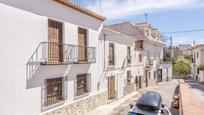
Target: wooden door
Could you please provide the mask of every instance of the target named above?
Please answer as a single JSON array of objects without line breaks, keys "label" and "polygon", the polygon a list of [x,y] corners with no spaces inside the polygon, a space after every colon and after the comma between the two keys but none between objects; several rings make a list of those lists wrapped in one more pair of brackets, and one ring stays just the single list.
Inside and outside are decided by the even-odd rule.
[{"label": "wooden door", "polygon": [[108,99],[115,99],[115,76],[112,76],[108,78]]},{"label": "wooden door", "polygon": [[147,88],[148,86],[148,71],[146,71],[145,74],[145,82]]},{"label": "wooden door", "polygon": [[86,49],[87,43],[87,30],[85,29],[79,28],[78,31],[78,47],[79,45],[78,50],[78,61],[81,62],[86,62],[87,60],[87,47]]},{"label": "wooden door", "polygon": [[140,75],[139,78],[139,88],[142,88],[142,80]]},{"label": "wooden door", "polygon": [[51,20],[49,18],[48,23],[48,62],[52,63],[56,63],[61,62],[63,61],[62,42],[62,23],[57,21]]},{"label": "wooden door", "polygon": [[139,87],[139,76],[136,76],[135,81],[135,86],[137,90]]},{"label": "wooden door", "polygon": [[110,43],[109,46],[109,65],[114,65],[114,44]]}]

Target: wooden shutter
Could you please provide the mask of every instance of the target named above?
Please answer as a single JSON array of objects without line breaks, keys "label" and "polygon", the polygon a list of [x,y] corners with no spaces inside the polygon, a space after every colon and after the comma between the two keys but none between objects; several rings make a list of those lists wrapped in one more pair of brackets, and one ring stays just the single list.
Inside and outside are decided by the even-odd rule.
[{"label": "wooden shutter", "polygon": [[46,92],[46,105],[48,106],[59,102],[63,100],[63,96],[62,93],[63,89],[62,82],[62,77],[58,78],[47,79],[46,83],[47,81]]},{"label": "wooden shutter", "polygon": [[86,49],[87,43],[87,30],[85,29],[79,28],[78,31],[78,47],[79,45],[78,50],[78,60],[82,62],[85,61],[83,62],[87,61],[87,47]]},{"label": "wooden shutter", "polygon": [[110,84],[110,91],[109,94],[110,92],[110,97],[111,99],[115,99],[115,76],[111,76],[110,78],[109,76],[110,82],[109,86]]},{"label": "wooden shutter", "polygon": [[109,46],[109,65],[114,65],[114,44],[110,43]]},{"label": "wooden shutter", "polygon": [[52,20],[49,19],[48,22],[48,43],[49,41],[48,46],[48,61],[51,63],[55,63],[62,62],[63,58],[62,49],[62,26],[63,26],[61,22],[56,21]]},{"label": "wooden shutter", "polygon": [[140,41],[135,41],[135,48],[138,49],[143,49],[143,40],[138,40]]}]

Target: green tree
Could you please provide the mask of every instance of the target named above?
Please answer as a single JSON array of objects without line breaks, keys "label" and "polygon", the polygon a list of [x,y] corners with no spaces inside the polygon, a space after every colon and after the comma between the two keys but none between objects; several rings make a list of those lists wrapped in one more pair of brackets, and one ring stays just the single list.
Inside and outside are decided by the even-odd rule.
[{"label": "green tree", "polygon": [[184,58],[186,57],[180,56],[175,59],[175,63],[173,65],[173,74],[176,76],[184,76],[182,77],[187,78],[187,75],[191,74],[190,73],[190,63],[189,59]]},{"label": "green tree", "polygon": [[163,55],[163,61],[166,62],[170,62],[171,60],[171,56],[170,52],[164,52]]},{"label": "green tree", "polygon": [[199,65],[199,69],[202,71],[204,71],[204,63],[203,63]]}]

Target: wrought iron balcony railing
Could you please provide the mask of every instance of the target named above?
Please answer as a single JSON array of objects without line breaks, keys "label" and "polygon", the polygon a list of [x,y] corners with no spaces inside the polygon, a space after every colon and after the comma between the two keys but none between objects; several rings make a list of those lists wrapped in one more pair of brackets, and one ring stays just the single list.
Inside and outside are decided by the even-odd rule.
[{"label": "wrought iron balcony railing", "polygon": [[96,61],[96,48],[94,47],[80,46],[76,45],[64,44],[55,43],[45,42],[41,42],[36,49],[33,54],[28,61],[26,65],[27,65],[27,75],[28,79],[34,74],[40,64],[46,65],[49,64],[80,64],[95,63]]},{"label": "wrought iron balcony railing", "polygon": [[153,65],[153,59],[147,59],[146,67],[149,68],[151,68]]},{"label": "wrought iron balcony railing", "polygon": [[47,42],[44,42],[42,43],[43,47],[43,51],[44,57],[42,57],[42,61],[41,64],[76,64],[95,63],[96,61],[96,48],[94,47],[81,46],[75,45],[65,44],[51,43]]}]

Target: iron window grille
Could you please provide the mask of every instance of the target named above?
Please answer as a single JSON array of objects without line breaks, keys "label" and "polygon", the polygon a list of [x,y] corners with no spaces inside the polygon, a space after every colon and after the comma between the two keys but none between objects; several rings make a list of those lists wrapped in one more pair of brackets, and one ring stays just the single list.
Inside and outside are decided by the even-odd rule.
[{"label": "iron window grille", "polygon": [[64,102],[67,96],[66,97],[67,92],[66,94],[66,88],[67,84],[65,82],[65,78],[63,77],[57,77],[59,78],[55,78],[47,79],[45,81],[44,88],[42,90],[42,96],[43,108],[45,108],[53,106],[59,103]]},{"label": "iron window grille", "polygon": [[88,95],[88,94],[91,90],[91,74],[80,74],[78,75],[77,75],[75,83],[75,99],[77,99]]}]

